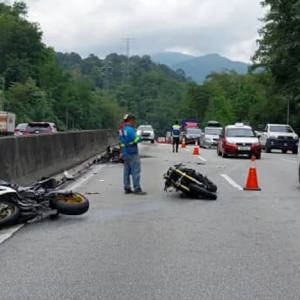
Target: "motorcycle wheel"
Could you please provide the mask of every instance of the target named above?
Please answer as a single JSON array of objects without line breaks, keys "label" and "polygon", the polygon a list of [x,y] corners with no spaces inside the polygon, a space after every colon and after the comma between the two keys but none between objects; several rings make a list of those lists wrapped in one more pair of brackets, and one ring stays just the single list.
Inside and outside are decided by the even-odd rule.
[{"label": "motorcycle wheel", "polygon": [[87,212],[89,208],[89,201],[86,197],[79,193],[73,193],[72,196],[62,195],[64,194],[58,195],[53,199],[51,201],[50,206],[56,209],[58,213],[66,215],[81,215]]},{"label": "motorcycle wheel", "polygon": [[0,228],[1,228],[15,224],[16,224],[19,218],[20,214],[20,209],[18,206],[11,202],[3,199],[0,199]]},{"label": "motorcycle wheel", "polygon": [[189,188],[191,192],[191,193],[199,198],[205,198],[209,200],[215,200],[217,199],[217,195],[214,193],[196,184],[191,184],[190,183]]},{"label": "motorcycle wheel", "polygon": [[212,192],[214,193],[216,192],[218,188],[217,187],[211,180],[199,173],[197,173],[195,177],[195,179],[207,186],[207,189]]}]

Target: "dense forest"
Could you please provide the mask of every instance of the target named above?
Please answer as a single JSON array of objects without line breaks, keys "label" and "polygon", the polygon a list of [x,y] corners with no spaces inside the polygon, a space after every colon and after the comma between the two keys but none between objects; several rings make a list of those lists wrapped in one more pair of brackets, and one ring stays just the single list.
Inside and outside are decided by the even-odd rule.
[{"label": "dense forest", "polygon": [[300,72],[300,44],[298,38],[300,34],[300,0],[283,1],[265,0],[260,3],[268,10],[262,21],[262,27],[259,31],[258,48],[251,58],[252,64],[247,75],[240,75],[229,70],[218,74],[210,74],[202,85],[197,85],[193,83],[189,83],[188,91],[182,103],[182,107],[191,107],[198,110],[203,123],[210,119],[218,119],[224,124],[240,121],[248,122],[255,128],[268,122],[289,123],[299,132],[300,126],[299,110],[300,106],[299,90]]},{"label": "dense forest", "polygon": [[259,48],[252,58],[253,65],[245,76],[229,70],[221,73],[210,73],[202,84],[196,84],[186,77],[182,70],[173,71],[167,66],[152,62],[148,55],[128,57],[112,53],[103,60],[92,54],[85,58],[76,53],[61,53],[41,42],[43,34],[39,24],[27,20],[27,5],[22,2],[16,2],[11,5],[0,2],[0,87],[1,109],[16,112],[18,122],[45,120],[56,122],[61,130],[72,128],[85,129],[116,128],[125,112],[130,112],[136,115],[138,124],[146,122],[152,124],[159,134],[164,134],[175,120],[187,117],[197,117],[202,126],[209,120],[219,120],[223,125],[234,122],[241,121],[250,123],[254,128],[267,122],[291,123],[295,128],[300,128],[300,121],[298,117],[299,105],[299,74],[300,70],[299,43],[296,37],[300,36],[300,23],[298,17],[300,10],[300,1],[290,0],[283,4],[273,0],[266,0],[261,4],[270,8],[264,20],[265,24],[260,31]]}]

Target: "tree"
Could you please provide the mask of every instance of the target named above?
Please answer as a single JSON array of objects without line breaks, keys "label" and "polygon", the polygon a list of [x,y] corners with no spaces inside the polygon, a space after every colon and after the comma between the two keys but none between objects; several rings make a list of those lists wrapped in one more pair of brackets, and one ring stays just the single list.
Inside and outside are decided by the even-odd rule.
[{"label": "tree", "polygon": [[300,36],[300,24],[299,20],[300,8],[300,1],[298,0],[281,1],[273,0],[265,0],[261,2],[263,7],[268,7],[269,9],[263,20],[265,24],[259,31],[260,37],[259,42],[259,47],[252,59],[256,66],[257,67],[262,67],[271,73],[274,78],[277,90],[283,92],[290,93],[294,96],[299,94],[300,89],[299,85],[300,79],[300,59],[299,55],[300,51],[300,44],[299,40]]}]

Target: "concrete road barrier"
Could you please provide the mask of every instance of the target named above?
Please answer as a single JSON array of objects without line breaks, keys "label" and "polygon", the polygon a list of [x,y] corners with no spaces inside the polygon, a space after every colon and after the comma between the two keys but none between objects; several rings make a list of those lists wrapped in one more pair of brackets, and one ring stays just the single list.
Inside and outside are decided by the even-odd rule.
[{"label": "concrete road barrier", "polygon": [[118,142],[118,138],[117,131],[113,130],[90,130],[92,131],[71,132],[52,134],[41,134],[18,137],[8,137],[0,139],[0,179],[11,181],[23,185],[31,184],[35,179],[45,176],[53,176],[65,170],[76,166],[104,151],[109,146],[115,146]]}]

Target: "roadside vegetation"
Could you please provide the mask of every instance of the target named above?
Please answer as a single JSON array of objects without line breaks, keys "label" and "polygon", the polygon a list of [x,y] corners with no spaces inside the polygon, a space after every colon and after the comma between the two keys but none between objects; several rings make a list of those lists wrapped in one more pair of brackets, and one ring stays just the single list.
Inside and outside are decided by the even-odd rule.
[{"label": "roadside vegetation", "polygon": [[112,53],[103,60],[92,54],[85,58],[80,57],[77,53],[61,53],[43,43],[43,34],[39,24],[28,21],[26,4],[22,2],[12,4],[0,3],[0,71],[1,109],[17,113],[17,122],[38,121],[44,120],[56,122],[61,130],[72,128],[85,129],[116,128],[122,115],[127,112],[135,113],[140,124],[146,122],[153,125],[159,134],[164,134],[176,118],[197,118],[202,126],[209,120],[219,120],[223,125],[235,122],[247,122],[255,128],[259,125],[269,122],[284,123],[288,122],[296,128],[300,128],[299,110],[300,66],[299,50],[300,23],[297,17],[300,12],[300,1],[290,0],[283,4],[277,1],[265,0],[262,4],[271,8],[266,16],[260,34],[259,48],[253,55],[248,74],[242,75],[230,70],[209,74],[203,84],[197,84],[187,78],[182,70],[175,71],[164,65],[153,63],[149,55],[129,57]]}]

